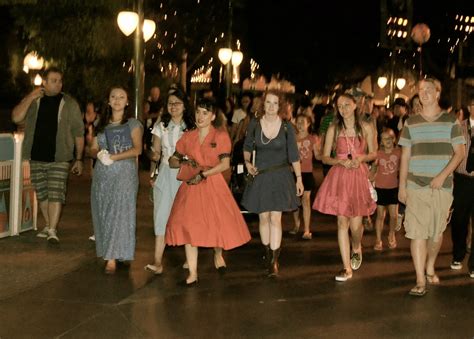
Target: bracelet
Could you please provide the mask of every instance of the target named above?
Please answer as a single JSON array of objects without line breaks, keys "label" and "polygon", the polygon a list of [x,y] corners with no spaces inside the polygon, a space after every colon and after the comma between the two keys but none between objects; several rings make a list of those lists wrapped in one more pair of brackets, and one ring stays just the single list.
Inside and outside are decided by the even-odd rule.
[{"label": "bracelet", "polygon": [[199,175],[201,179],[202,180],[206,180],[206,177],[203,173],[203,171],[201,171],[200,170]]},{"label": "bracelet", "polygon": [[83,159],[75,159],[75,161],[78,161],[83,162]]},{"label": "bracelet", "polygon": [[303,176],[301,175],[296,175],[296,178],[301,177]]}]

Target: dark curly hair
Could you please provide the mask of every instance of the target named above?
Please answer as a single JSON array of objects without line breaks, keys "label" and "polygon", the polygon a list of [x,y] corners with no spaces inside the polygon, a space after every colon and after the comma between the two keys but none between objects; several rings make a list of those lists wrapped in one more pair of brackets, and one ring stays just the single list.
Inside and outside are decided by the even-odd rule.
[{"label": "dark curly hair", "polygon": [[185,91],[179,86],[175,85],[171,85],[166,98],[165,103],[164,110],[161,119],[162,124],[166,129],[171,119],[171,115],[168,110],[168,102],[171,96],[174,96],[183,102],[184,107],[183,116],[183,120],[186,125],[186,130],[194,129],[195,125],[194,118],[194,113],[189,101],[188,97]]},{"label": "dark curly hair", "polygon": [[225,119],[224,120],[225,116],[224,113],[219,109],[218,105],[215,100],[216,99],[210,98],[203,98],[199,99],[196,105],[196,109],[198,108],[202,108],[208,111],[213,113],[215,115],[215,119],[213,120],[212,125],[217,128],[222,127],[224,123]]}]

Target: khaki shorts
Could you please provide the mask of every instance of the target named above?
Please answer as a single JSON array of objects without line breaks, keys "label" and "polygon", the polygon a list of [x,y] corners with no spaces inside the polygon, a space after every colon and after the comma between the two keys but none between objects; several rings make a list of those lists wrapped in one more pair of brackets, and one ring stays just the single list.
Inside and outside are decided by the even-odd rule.
[{"label": "khaki shorts", "polygon": [[36,192],[38,201],[43,201],[47,200],[53,202],[60,202],[64,204],[66,200],[65,198],[70,164],[67,162],[48,162],[30,161],[31,180]]},{"label": "khaki shorts", "polygon": [[445,230],[447,225],[450,209],[453,199],[452,193],[443,190],[431,189],[407,189],[407,199],[404,225],[406,233],[406,237],[410,239],[431,239],[436,241]]}]

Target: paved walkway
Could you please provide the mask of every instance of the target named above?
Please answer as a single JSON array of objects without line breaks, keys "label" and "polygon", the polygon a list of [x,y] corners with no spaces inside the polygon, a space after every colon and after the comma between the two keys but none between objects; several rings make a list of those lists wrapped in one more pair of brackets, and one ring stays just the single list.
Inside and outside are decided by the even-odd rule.
[{"label": "paved walkway", "polygon": [[[185,271],[181,268],[184,258],[183,248],[167,248],[165,255],[165,271],[162,276],[154,276],[143,270],[144,265],[151,262],[153,255],[152,205],[149,201],[146,173],[141,174],[142,187],[139,194],[136,260],[128,268],[123,266],[114,277],[102,274],[103,263],[95,258],[94,244],[87,240],[92,231],[89,203],[90,180],[87,175],[81,178],[71,177],[67,204],[62,218],[59,247],[50,247],[44,239],[36,238],[33,231],[17,237],[0,240],[0,338],[178,338],[185,337],[208,338],[272,337],[283,338],[474,338],[472,305],[474,301],[474,281],[463,271],[450,271],[450,242],[448,233],[438,261],[441,285],[431,288],[424,298],[409,297],[406,292],[414,285],[414,274],[409,253],[409,243],[398,233],[399,249],[377,253],[371,249],[374,239],[373,232],[364,236],[364,263],[352,280],[345,283],[334,282],[334,274],[341,268],[334,218],[313,213],[313,240],[305,242],[285,233],[281,261],[281,277],[273,280],[264,277],[260,259],[261,251],[256,220],[248,219],[253,241],[226,254],[228,273],[220,277],[212,265],[212,250],[203,249],[199,256],[199,287],[190,289],[176,286],[177,282],[185,278]],[[290,215],[284,217],[286,231],[291,228]]]}]

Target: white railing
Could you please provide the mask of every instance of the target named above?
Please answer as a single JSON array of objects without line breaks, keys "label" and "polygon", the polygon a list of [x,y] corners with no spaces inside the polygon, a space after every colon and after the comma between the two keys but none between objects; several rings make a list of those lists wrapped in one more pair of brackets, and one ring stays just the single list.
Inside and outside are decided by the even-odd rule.
[{"label": "white railing", "polygon": [[37,203],[33,188],[31,184],[29,161],[22,161],[22,152],[23,134],[19,133],[13,134],[0,134],[0,156],[0,237],[18,235],[22,232],[32,229],[36,229],[37,213]]}]

